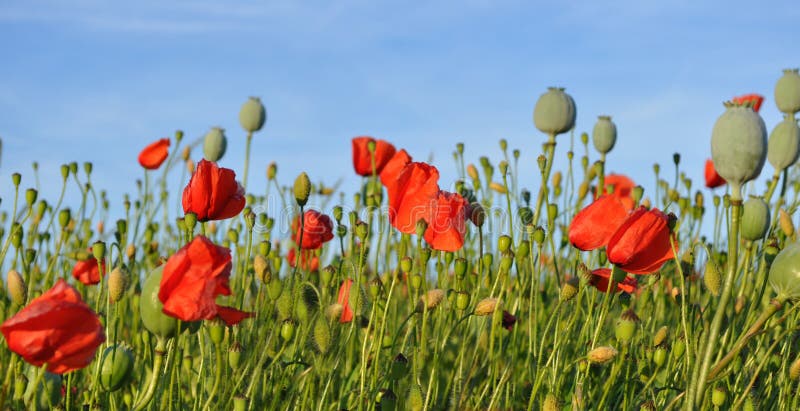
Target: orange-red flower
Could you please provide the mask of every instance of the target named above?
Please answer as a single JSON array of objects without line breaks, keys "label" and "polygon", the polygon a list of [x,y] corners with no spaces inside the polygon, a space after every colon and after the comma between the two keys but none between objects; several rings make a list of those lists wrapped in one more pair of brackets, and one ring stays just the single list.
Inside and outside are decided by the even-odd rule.
[{"label": "orange-red flower", "polygon": [[59,280],[51,289],[32,301],[15,315],[4,322],[0,328],[10,350],[23,357],[26,362],[38,367],[46,363],[48,372],[60,374],[84,368],[92,362],[97,349],[105,340],[103,327],[96,313],[82,301],[80,294],[63,280]]},{"label": "orange-red flower", "polygon": [[337,303],[342,305],[343,309],[339,321],[341,323],[347,323],[352,321],[354,314],[352,310],[349,305],[349,298],[350,290],[353,284],[353,280],[348,278],[343,281],[339,289],[337,299]]},{"label": "orange-red flower", "polygon": [[183,192],[182,203],[185,214],[191,212],[196,213],[198,221],[220,220],[230,218],[241,212],[245,205],[244,190],[235,179],[235,174],[233,170],[219,167],[214,163],[204,159],[199,162],[196,170]]},{"label": "orange-red flower", "polygon": [[435,250],[446,251],[457,251],[464,245],[464,236],[466,229],[466,215],[468,203],[461,195],[444,191],[439,191],[427,229],[424,234],[425,241]]},{"label": "orange-red flower", "polygon": [[[101,280],[103,275],[105,275],[105,264],[98,264],[97,260],[92,256],[90,256],[86,259],[77,261],[72,271],[73,277],[85,285],[91,285],[98,284]],[[102,275],[101,272],[101,267],[102,269]]]},{"label": "orange-red flower", "polygon": [[619,198],[628,210],[632,210],[634,206],[634,201],[632,195],[632,191],[635,186],[635,182],[627,176],[619,174],[610,174],[605,176],[604,181],[604,190]]},{"label": "orange-red flower", "polygon": [[[609,289],[609,283],[612,273],[612,269],[608,268],[599,268],[592,271],[591,274],[590,284],[600,291],[606,293]],[[632,294],[638,288],[638,282],[635,277],[626,276],[623,281],[615,284],[610,291],[614,293],[622,291]]]},{"label": "orange-red flower", "polygon": [[390,160],[386,164],[380,174],[380,180],[383,185],[387,187],[393,184],[396,180],[403,168],[410,163],[412,159],[405,149],[401,149],[400,151],[396,152]]},{"label": "orange-red flower", "polygon": [[[301,269],[312,272],[318,271],[319,267],[319,259],[316,254],[313,250],[301,250],[300,267]],[[287,253],[287,261],[293,269],[296,265],[296,251],[293,246]]]},{"label": "orange-red flower", "polygon": [[764,100],[764,97],[756,93],[746,94],[747,95],[738,96],[733,98],[733,102],[739,104],[743,104],[750,103],[752,108],[755,112],[759,112],[761,106]]},{"label": "orange-red flower", "polygon": [[150,170],[158,169],[168,156],[168,149],[170,145],[170,139],[164,138],[150,144],[143,149],[138,156],[138,160],[141,166]]},{"label": "orange-red flower", "polygon": [[396,149],[392,144],[384,140],[374,138],[367,136],[360,136],[352,139],[352,145],[353,163],[356,173],[362,176],[371,176],[373,173],[373,154],[368,151],[368,142],[375,142],[374,160],[375,174],[380,174],[384,167],[389,161],[395,153]]},{"label": "orange-red flower", "polygon": [[643,207],[639,207],[626,219],[609,240],[606,251],[609,261],[613,263],[626,272],[636,274],[648,274],[658,271],[663,264],[674,257],[671,242],[671,230],[669,226],[669,216],[657,209],[648,210]]},{"label": "orange-red flower", "polygon": [[717,172],[714,166],[712,159],[707,159],[705,164],[705,168],[704,172],[705,174],[705,183],[706,187],[711,188],[715,188],[726,184],[726,182]]},{"label": "orange-red flower", "polygon": [[229,280],[231,269],[231,259],[230,250],[216,245],[204,236],[198,236],[170,257],[164,265],[158,296],[163,305],[163,313],[184,321],[194,321],[219,318],[229,325],[234,325],[254,314],[232,308],[217,305],[216,298],[220,295],[231,295]]},{"label": "orange-red flower", "polygon": [[[321,247],[323,243],[330,241],[333,237],[333,223],[330,217],[315,210],[307,210],[304,214],[301,248],[306,250],[317,249]],[[292,229],[294,233],[293,239],[296,244],[300,242],[300,221],[299,216],[294,219],[292,225]]]},{"label": "orange-red flower", "polygon": [[568,234],[570,243],[578,249],[585,251],[596,249],[606,245],[611,237],[628,216],[628,211],[619,198],[613,195],[606,195],[599,198],[576,214],[569,228]]},{"label": "orange-red flower", "polygon": [[434,166],[419,162],[412,162],[405,167],[398,176],[394,184],[387,187],[389,202],[389,218],[392,225],[403,233],[411,234],[415,232],[417,222],[421,219],[430,222],[439,190],[438,184],[439,172]]}]

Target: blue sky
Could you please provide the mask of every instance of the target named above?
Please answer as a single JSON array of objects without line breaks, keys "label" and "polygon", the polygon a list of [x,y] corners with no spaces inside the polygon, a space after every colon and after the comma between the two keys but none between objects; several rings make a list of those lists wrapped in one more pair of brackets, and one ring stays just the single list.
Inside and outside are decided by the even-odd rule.
[{"label": "blue sky", "polygon": [[[277,160],[280,180],[288,184],[301,170],[330,184],[341,177],[349,188],[358,183],[350,162],[350,137],[365,134],[388,139],[420,160],[431,157],[442,172],[442,187],[449,186],[456,176],[451,154],[457,141],[465,142],[470,162],[485,154],[499,162],[498,138],[506,138],[511,148],[522,149],[521,186],[538,188],[536,157],[545,138],[532,126],[531,115],[536,99],[550,86],[565,86],[578,105],[577,131],[590,131],[598,114],[612,114],[619,131],[617,146],[609,156],[608,169],[632,175],[648,188],[653,186],[652,163],[659,162],[669,171],[673,151],[681,151],[688,174],[701,184],[703,160],[709,156],[710,131],[724,101],[737,94],[757,92],[768,97],[761,112],[770,130],[781,118],[772,100],[774,85],[783,68],[800,66],[800,9],[795,2],[597,1],[528,2],[522,1],[402,2],[353,1],[267,2],[170,1],[108,2],[82,0],[54,1],[3,1],[0,6],[0,135],[3,141],[0,196],[10,201],[9,175],[16,170],[30,177],[31,161],[40,163],[43,196],[54,202],[58,192],[60,163],[91,160],[95,166],[95,186],[109,190],[114,207],[120,207],[121,194],[134,191],[133,179],[143,175],[135,157],[146,144],[181,128],[192,141],[217,124],[227,129],[230,150],[220,164],[241,171],[245,137],[237,121],[238,109],[248,96],[260,96],[268,111],[267,125],[254,139],[250,187],[263,187],[266,164]],[[563,160],[570,138],[561,136],[557,154]]]}]

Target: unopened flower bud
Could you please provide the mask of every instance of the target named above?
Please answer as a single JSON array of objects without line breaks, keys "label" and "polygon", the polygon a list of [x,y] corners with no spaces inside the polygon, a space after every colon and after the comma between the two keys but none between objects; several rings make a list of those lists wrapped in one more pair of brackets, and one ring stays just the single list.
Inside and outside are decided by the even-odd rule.
[{"label": "unopened flower bud", "polygon": [[490,315],[494,313],[498,305],[499,301],[497,298],[484,298],[483,300],[479,301],[474,310],[473,314],[477,316],[485,316]]},{"label": "unopened flower bud", "polygon": [[420,298],[415,308],[415,312],[420,313],[427,309],[429,311],[435,309],[443,300],[445,296],[445,292],[440,289],[432,289],[422,296]]},{"label": "unopened flower bud", "polygon": [[128,272],[121,267],[117,267],[109,274],[108,281],[108,290],[110,302],[115,303],[122,299],[123,296],[128,287],[129,281]]},{"label": "unopened flower bud", "polygon": [[24,305],[27,299],[27,287],[24,280],[20,274],[20,273],[15,270],[10,270],[7,274],[7,288],[11,301],[18,306]]},{"label": "unopened flower bud", "polygon": [[310,180],[308,176],[304,171],[295,180],[293,189],[295,198],[298,205],[302,207],[307,203],[310,194],[311,188],[311,184]]},{"label": "unopened flower bud", "polygon": [[608,346],[603,346],[595,348],[588,353],[586,358],[590,363],[597,364],[605,364],[613,360],[617,355],[618,351],[612,347]]}]

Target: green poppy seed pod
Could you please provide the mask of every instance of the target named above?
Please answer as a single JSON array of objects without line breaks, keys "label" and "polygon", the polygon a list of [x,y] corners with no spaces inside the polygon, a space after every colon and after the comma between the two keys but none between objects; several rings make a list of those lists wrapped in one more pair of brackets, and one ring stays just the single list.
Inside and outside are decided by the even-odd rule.
[{"label": "green poppy seed pod", "polygon": [[539,226],[536,226],[532,236],[535,243],[540,244],[540,245],[544,243],[545,237],[545,232],[543,228]]},{"label": "green poppy seed pod", "polygon": [[37,198],[38,193],[37,190],[33,189],[34,188],[30,188],[26,190],[25,195],[25,200],[26,202],[29,206],[34,204]]},{"label": "green poppy seed pod", "polygon": [[244,130],[250,133],[258,131],[263,127],[267,117],[265,108],[258,97],[250,97],[242,106],[239,113],[239,120],[241,125]]},{"label": "green poppy seed pod", "polygon": [[62,399],[61,391],[62,385],[62,376],[48,372],[44,372],[43,378],[36,378],[36,367],[30,367],[26,377],[28,382],[23,397],[24,402],[28,409],[35,410],[50,410],[58,406]]},{"label": "green poppy seed pod", "polygon": [[548,393],[545,398],[542,407],[542,411],[559,411],[562,409],[561,405],[556,397],[552,393]]},{"label": "green poppy seed pod", "polygon": [[535,106],[533,116],[534,125],[542,132],[553,136],[564,133],[572,129],[575,123],[576,113],[576,108],[575,103],[571,96],[564,92],[564,88],[549,87],[547,92],[540,96]]},{"label": "green poppy seed pod", "polygon": [[413,264],[413,260],[410,257],[406,256],[407,257],[403,257],[400,261],[400,267],[402,272],[407,273],[411,272]]},{"label": "green poppy seed pod", "polygon": [[516,252],[516,257],[519,258],[527,258],[530,253],[530,243],[526,241],[522,241],[517,247]]},{"label": "green poppy seed pod", "polygon": [[713,128],[711,142],[712,159],[718,174],[726,180],[732,187],[732,195],[734,200],[741,200],[741,185],[757,177],[760,173],[766,159],[767,138],[766,127],[762,118],[750,108],[726,103],[726,110],[717,120]]},{"label": "green poppy seed pod", "polygon": [[617,129],[615,123],[611,120],[611,116],[601,115],[598,119],[593,128],[592,137],[593,144],[596,150],[601,154],[606,154],[612,150],[615,144],[617,136]]},{"label": "green poppy seed pod", "polygon": [[787,115],[784,120],[777,124],[769,136],[767,158],[771,165],[777,170],[781,171],[787,168],[796,162],[800,153],[800,128],[794,119]]},{"label": "green poppy seed pod", "polygon": [[21,181],[21,174],[17,173],[13,173],[12,176],[12,182],[15,187],[17,187],[20,185]]},{"label": "green poppy seed pod", "polygon": [[70,173],[74,175],[77,175],[78,171],[78,166],[77,162],[71,162],[69,165]]},{"label": "green poppy seed pod", "polygon": [[175,334],[177,329],[178,323],[176,319],[163,313],[163,305],[159,299],[158,294],[163,273],[163,265],[153,270],[146,280],[142,288],[140,299],[140,317],[145,328],[153,334],[161,338],[172,338]]},{"label": "green poppy seed pod", "polygon": [[319,353],[324,354],[329,350],[331,342],[331,331],[328,322],[321,316],[316,319],[313,330],[313,340],[314,346]]},{"label": "green poppy seed pod", "polygon": [[774,92],[776,105],[781,112],[792,115],[800,111],[800,75],[797,68],[793,69],[784,69],[782,77],[777,81]]},{"label": "green poppy seed pod", "polygon": [[554,226],[555,220],[558,215],[558,205],[554,203],[549,203],[547,206],[548,225],[552,227]]},{"label": "green poppy seed pod", "polygon": [[509,250],[511,246],[512,240],[510,239],[512,238],[507,235],[501,235],[498,240],[498,248],[501,253],[503,253]]},{"label": "green poppy seed pod", "polygon": [[284,341],[289,341],[293,338],[295,329],[295,325],[293,321],[289,320],[286,320],[281,324],[280,333],[281,336]]},{"label": "green poppy seed pod", "polygon": [[565,302],[569,301],[576,296],[579,290],[580,280],[578,277],[571,277],[562,285],[559,297],[560,301]]},{"label": "green poppy seed pod", "polygon": [[648,400],[640,404],[639,410],[642,411],[656,411],[657,409],[653,401],[654,400]]},{"label": "green poppy seed pod", "polygon": [[795,299],[800,298],[800,242],[795,242],[786,245],[784,249],[780,251],[770,267],[769,276],[769,281],[774,290],[778,295],[778,299]]},{"label": "green poppy seed pod", "polygon": [[204,157],[207,161],[215,162],[219,161],[225,154],[227,146],[227,139],[222,128],[218,127],[212,127],[210,131],[204,137],[203,149]]},{"label": "green poppy seed pod", "polygon": [[751,241],[756,241],[762,239],[765,235],[770,226],[770,212],[769,207],[765,201],[760,197],[755,197],[751,196],[748,200],[744,202],[743,206],[741,226],[741,234],[744,239]]},{"label": "green poppy seed pod", "polygon": [[293,190],[296,201],[299,206],[304,206],[307,202],[310,195],[311,187],[311,183],[308,175],[303,171],[296,179],[294,183]]},{"label": "green poppy seed pod", "polygon": [[410,279],[410,284],[412,289],[417,290],[421,287],[422,281],[422,276],[418,274],[413,274],[409,277]]},{"label": "green poppy seed pod", "polygon": [[27,299],[27,287],[23,278],[19,272],[12,269],[7,273],[6,286],[11,300],[15,305],[20,306],[24,305]]},{"label": "green poppy seed pod", "polygon": [[241,363],[241,359],[243,348],[239,342],[235,341],[228,347],[228,363],[232,370],[237,371]]},{"label": "green poppy seed pod", "polygon": [[134,355],[130,347],[124,344],[119,344],[107,347],[104,351],[101,360],[100,371],[100,383],[104,390],[111,392],[115,391],[123,387],[130,379],[134,364]]},{"label": "green poppy seed pod", "polygon": [[662,347],[664,346],[659,346],[654,350],[653,355],[653,361],[656,366],[657,367],[661,367],[665,362],[667,357],[667,353],[666,348]]},{"label": "green poppy seed pod", "polygon": [[457,258],[456,260],[455,258],[454,269],[454,273],[457,278],[462,279],[466,273],[468,264],[467,260],[464,258]]},{"label": "green poppy seed pod", "polygon": [[117,267],[108,275],[108,290],[110,302],[115,303],[122,299],[123,296],[128,287],[129,281],[128,272],[121,267]]},{"label": "green poppy seed pod", "polygon": [[628,309],[621,315],[616,324],[615,331],[615,336],[618,341],[623,344],[627,344],[632,339],[638,324],[641,321],[632,309]]},{"label": "green poppy seed pod", "polygon": [[720,386],[716,386],[712,392],[712,404],[717,407],[720,407],[724,405],[727,398],[727,393],[725,389]]},{"label": "green poppy seed pod", "polygon": [[469,293],[462,291],[456,293],[455,304],[456,309],[460,311],[466,310],[469,305],[470,297]]},{"label": "green poppy seed pod", "polygon": [[94,258],[98,261],[103,261],[105,257],[106,247],[105,243],[101,241],[96,241],[92,246],[92,254]]}]

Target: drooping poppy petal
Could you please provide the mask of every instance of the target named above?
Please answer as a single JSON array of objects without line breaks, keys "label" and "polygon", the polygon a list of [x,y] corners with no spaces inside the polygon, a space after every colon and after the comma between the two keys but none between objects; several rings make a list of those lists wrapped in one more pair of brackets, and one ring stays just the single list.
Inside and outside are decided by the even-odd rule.
[{"label": "drooping poppy petal", "polygon": [[[304,214],[302,241],[301,248],[307,250],[320,248],[324,243],[333,239],[333,223],[330,217],[315,210],[307,210]],[[295,243],[300,242],[300,221],[299,216],[294,219],[292,225],[292,229],[294,233],[293,239]]]},{"label": "drooping poppy petal", "polygon": [[[301,250],[300,268],[307,271],[314,272],[319,270],[319,260],[316,254],[313,250]],[[296,252],[294,246],[287,252],[287,261],[293,269],[296,265]]]},{"label": "drooping poppy petal", "polygon": [[643,207],[638,207],[623,223],[612,236],[608,242],[607,251],[608,260],[627,272],[635,274],[650,274],[659,270],[663,263],[670,259],[674,258],[671,242],[671,231],[669,225],[669,216],[657,209],[648,210]]},{"label": "drooping poppy petal", "polygon": [[199,162],[196,170],[183,192],[182,203],[185,214],[193,211],[197,216],[198,221],[220,220],[230,218],[237,215],[244,207],[246,202],[243,189],[235,179],[235,174],[233,170],[219,167],[214,163],[204,159]]},{"label": "drooping poppy petal", "polygon": [[711,188],[715,188],[726,184],[726,182],[717,172],[714,166],[712,159],[707,159],[705,165],[704,176],[705,174],[705,183],[706,187]]},{"label": "drooping poppy petal", "polygon": [[764,96],[754,93],[744,95],[735,97],[732,100],[733,102],[741,105],[748,104],[752,107],[755,112],[759,112],[761,106],[764,100]]},{"label": "drooping poppy petal", "polygon": [[468,206],[467,202],[461,195],[444,191],[439,191],[432,216],[428,223],[428,227],[424,234],[425,241],[435,250],[446,251],[457,251],[464,245],[464,236],[466,229],[466,214]]},{"label": "drooping poppy petal", "polygon": [[[73,277],[85,285],[93,285],[98,284],[101,280],[100,266],[92,255],[86,259],[77,261],[72,271]],[[105,274],[105,267],[103,263],[102,267],[103,275]]]},{"label": "drooping poppy petal", "polygon": [[138,161],[143,168],[150,170],[158,169],[168,156],[168,149],[170,145],[170,139],[166,138],[163,138],[145,147],[140,153],[138,157]]},{"label": "drooping poppy petal", "polygon": [[337,299],[338,304],[342,305],[343,309],[339,321],[341,323],[347,323],[352,321],[354,314],[349,304],[349,298],[350,290],[353,284],[353,280],[348,278],[343,281],[339,289]]},{"label": "drooping poppy petal", "polygon": [[383,185],[387,187],[395,183],[400,173],[407,164],[411,163],[412,159],[405,149],[401,149],[400,151],[396,152],[390,160],[386,164],[380,174],[380,180]]},{"label": "drooping poppy petal", "polygon": [[231,308],[218,306],[215,299],[220,295],[231,295],[229,280],[231,268],[231,259],[230,250],[216,245],[204,236],[198,236],[170,257],[164,265],[158,296],[163,305],[163,313],[187,321],[220,318],[224,321],[239,321],[251,315]]},{"label": "drooping poppy petal", "polygon": [[389,202],[389,219],[391,224],[402,233],[410,234],[415,232],[417,222],[421,219],[427,221],[431,220],[439,190],[438,184],[439,172],[434,166],[419,162],[412,162],[403,168],[393,185],[387,187]]},{"label": "drooping poppy petal", "polygon": [[352,139],[352,143],[353,165],[356,173],[362,176],[371,176],[373,173],[373,154],[369,151],[368,146],[369,142],[374,142],[376,145],[374,153],[375,169],[375,175],[380,174],[384,167],[395,153],[396,149],[392,144],[384,140],[374,138],[367,136],[360,136]]},{"label": "drooping poppy petal", "polygon": [[86,367],[93,361],[97,348],[106,340],[103,327],[96,313],[82,301],[80,294],[63,280],[59,280],[51,289],[32,301],[15,315],[5,321],[0,328],[10,350],[22,356],[25,361],[37,367],[47,364],[47,370],[52,373],[61,374]]},{"label": "drooping poppy petal", "polygon": [[593,250],[607,245],[611,237],[628,216],[628,211],[619,198],[612,195],[606,195],[599,198],[576,214],[569,228],[568,234],[570,243],[577,248],[584,251]]},{"label": "drooping poppy petal", "polygon": [[[633,180],[626,176],[621,174],[607,174],[604,179],[604,188],[605,192],[615,196],[624,204],[629,211],[633,209],[634,205],[634,201],[632,196],[634,188],[636,184]],[[597,197],[597,193],[595,193],[595,197]]]},{"label": "drooping poppy petal", "polygon": [[513,331],[513,326],[515,325],[517,321],[517,317],[511,314],[507,311],[503,309],[502,316],[502,327],[509,331]]},{"label": "drooping poppy petal", "polygon": [[[609,283],[612,273],[612,269],[608,268],[599,268],[591,271],[591,278],[589,282],[595,288],[604,293],[608,291]],[[611,292],[615,293],[623,291],[631,294],[635,292],[638,286],[638,282],[636,278],[628,276],[621,282],[617,283],[611,288]]]}]

